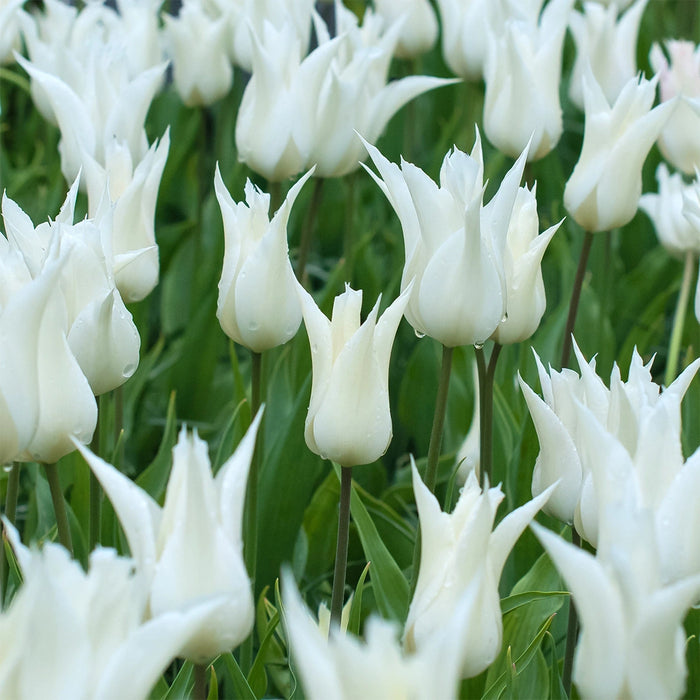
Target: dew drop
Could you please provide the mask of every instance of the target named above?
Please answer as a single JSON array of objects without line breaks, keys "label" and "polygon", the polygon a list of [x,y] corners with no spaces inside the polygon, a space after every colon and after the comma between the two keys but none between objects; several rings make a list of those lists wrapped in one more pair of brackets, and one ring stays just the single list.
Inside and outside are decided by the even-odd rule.
[{"label": "dew drop", "polygon": [[5,464],[7,465],[3,465],[3,471],[6,473],[10,473],[12,470],[12,464]]},{"label": "dew drop", "polygon": [[501,323],[505,323],[508,319],[508,314],[506,311],[503,316],[501,320]]},{"label": "dew drop", "polygon": [[424,338],[426,334],[414,329],[414,332],[417,338],[420,339]]},{"label": "dew drop", "polygon": [[482,350],[484,346],[484,343],[482,342],[477,342],[474,344],[474,348],[477,350]]}]

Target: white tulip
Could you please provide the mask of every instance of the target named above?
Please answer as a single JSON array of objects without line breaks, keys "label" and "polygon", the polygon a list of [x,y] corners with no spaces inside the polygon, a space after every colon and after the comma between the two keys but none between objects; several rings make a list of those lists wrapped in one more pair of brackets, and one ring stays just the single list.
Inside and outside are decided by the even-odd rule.
[{"label": "white tulip", "polygon": [[262,414],[259,413],[231,458],[212,476],[206,443],[183,428],[173,452],[173,465],[162,507],[130,479],[85,448],[79,448],[111,500],[123,528],[138,569],[146,579],[149,610],[153,619],[171,612],[184,612],[207,600],[217,600],[179,651],[181,655],[200,664],[239,645],[249,634],[253,626],[254,606],[250,583],[243,559],[242,520],[248,471]]}]

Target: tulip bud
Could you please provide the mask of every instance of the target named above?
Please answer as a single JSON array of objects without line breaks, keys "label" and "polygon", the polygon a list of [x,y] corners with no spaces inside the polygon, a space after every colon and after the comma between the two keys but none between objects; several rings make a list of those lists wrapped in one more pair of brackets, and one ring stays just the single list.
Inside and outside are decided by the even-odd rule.
[{"label": "tulip bud", "polygon": [[658,194],[652,193],[646,193],[640,198],[639,206],[650,218],[654,226],[658,239],[667,251],[676,257],[682,257],[690,251],[700,254],[700,226],[696,229],[684,214],[684,198],[691,198],[693,188],[683,182],[682,176],[678,173],[670,174],[666,165],[662,163],[657,167],[656,176],[659,190]]},{"label": "tulip bud", "polygon": [[346,467],[374,462],[386,452],[392,437],[392,428],[388,389],[388,377],[390,354],[395,335],[410,294],[410,285],[386,310],[378,321],[379,299],[365,321],[360,325],[362,293],[346,286],[346,291],[335,298],[331,321],[321,312],[310,295],[299,285],[298,292],[311,349],[313,374],[311,397],[305,427],[306,443],[312,452]]},{"label": "tulip bud", "polygon": [[539,20],[508,19],[503,24],[496,22],[487,24],[487,49],[484,76],[486,87],[484,103],[484,130],[490,140],[499,150],[516,159],[531,140],[527,160],[536,160],[546,155],[557,145],[562,132],[562,116],[559,98],[562,47],[573,0],[552,0],[546,6]]},{"label": "tulip bud", "polygon": [[542,233],[538,234],[539,223],[535,187],[531,190],[522,186],[518,191],[508,229],[504,260],[506,287],[506,314],[491,337],[494,341],[503,345],[521,342],[534,334],[546,309],[545,289],[541,269],[542,258],[553,236],[561,224],[557,223]]},{"label": "tulip bud", "polygon": [[636,59],[638,35],[642,15],[649,0],[638,0],[634,6],[618,17],[621,2],[611,2],[605,9],[601,4],[589,1],[583,3],[583,12],[573,11],[570,17],[570,29],[576,45],[576,56],[569,86],[569,98],[580,109],[584,109],[584,77],[588,65],[610,104],[614,103],[626,83],[637,75]]},{"label": "tulip bud", "polygon": [[296,291],[296,279],[288,257],[287,222],[294,202],[303,185],[313,173],[313,168],[292,187],[281,207],[270,220],[269,216],[270,196],[257,189],[249,180],[246,184],[246,203],[235,203],[226,188],[217,167],[215,177],[215,189],[224,222],[225,248],[222,274],[219,284],[217,316],[225,333],[236,342],[258,353],[285,343],[295,335],[301,322],[301,310]]},{"label": "tulip bud", "polygon": [[228,54],[228,25],[224,16],[214,20],[206,12],[200,0],[185,0],[176,18],[167,14],[163,15],[165,37],[173,63],[173,76],[175,87],[183,102],[188,106],[212,104],[227,94],[231,87],[233,79],[233,71]]},{"label": "tulip bud", "polygon": [[375,0],[375,9],[377,14],[384,19],[387,26],[398,21],[402,22],[395,56],[402,58],[411,58],[416,57],[431,50],[437,38],[438,30],[437,20],[433,8],[427,0]]},{"label": "tulip bud", "polygon": [[486,36],[488,9],[491,3],[487,0],[436,0],[441,17],[442,37],[442,51],[445,62],[454,74],[468,80],[479,80],[482,76],[484,63],[486,56]]},{"label": "tulip bud", "polygon": [[675,106],[674,102],[667,102],[652,109],[655,95],[656,78],[650,81],[634,78],[627,83],[611,108],[600,86],[589,71],[584,80],[585,114],[584,138],[580,157],[566,185],[564,196],[565,207],[581,227],[590,232],[607,231],[624,225],[632,219],[637,210],[642,187],[641,172],[644,160]]},{"label": "tulip bud", "polygon": [[687,174],[693,174],[695,167],[700,167],[700,103],[694,107],[692,103],[700,98],[700,47],[689,41],[679,41],[669,40],[665,44],[671,62],[667,59],[658,44],[653,45],[649,57],[652,67],[659,76],[659,91],[661,101],[665,102],[681,95],[689,99],[680,101],[675,111],[662,130],[658,142],[662,155],[674,166]]}]

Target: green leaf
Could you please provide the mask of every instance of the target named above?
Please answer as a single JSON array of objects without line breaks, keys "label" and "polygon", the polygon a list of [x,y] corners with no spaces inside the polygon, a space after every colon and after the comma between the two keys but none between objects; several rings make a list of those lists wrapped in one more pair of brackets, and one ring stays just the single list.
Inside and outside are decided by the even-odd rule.
[{"label": "green leaf", "polygon": [[545,647],[549,658],[550,680],[549,686],[550,690],[550,700],[569,700],[564,688],[559,670],[559,665],[557,656],[556,643],[552,634],[548,631],[545,636],[543,643],[543,647]]},{"label": "green leaf", "polygon": [[268,623],[267,628],[260,644],[259,649],[248,676],[248,682],[256,696],[261,697],[264,695],[267,689],[268,679],[265,669],[265,664],[267,660],[267,653],[274,641],[274,637],[275,631],[280,620],[279,612],[275,610],[275,613]]},{"label": "green leaf", "polygon": [[[522,654],[515,660],[515,672],[518,676],[524,671],[535,656],[544,637],[554,618],[552,614],[543,624],[534,638]],[[509,664],[507,668],[487,690],[482,699],[483,700],[497,700],[506,688],[511,680],[512,664]],[[511,647],[507,647],[506,658],[510,658]]]},{"label": "green leaf", "polygon": [[172,463],[172,450],[177,440],[177,424],[175,412],[175,392],[170,395],[166,417],[166,424],[158,451],[153,461],[136,479],[137,484],[156,500],[160,501],[165,492]]},{"label": "green leaf", "polygon": [[535,601],[551,598],[559,598],[566,599],[571,595],[568,591],[527,591],[529,592],[514,594],[501,599],[501,612],[504,615],[522,606]]},{"label": "green leaf", "polygon": [[256,700],[256,696],[250,687],[233,654],[229,653],[221,655],[220,659],[223,661],[234,691],[234,697],[240,700]]},{"label": "green leaf", "polygon": [[[359,535],[365,555],[371,566],[371,580],[380,613],[386,618],[394,619],[400,622],[404,621],[408,611],[409,595],[409,584],[396,562],[380,537],[376,527],[356,490],[354,485],[351,496],[351,514]],[[338,474],[340,467],[334,465]]]},{"label": "green leaf", "polygon": [[365,580],[371,566],[368,562],[361,574],[356,587],[352,602],[347,631],[352,634],[359,636],[360,632],[362,617],[362,598]]},{"label": "green leaf", "polygon": [[186,661],[178,673],[173,683],[162,700],[184,700],[189,697],[194,683],[193,674],[193,665],[191,661]]},{"label": "green leaf", "polygon": [[209,673],[210,677],[209,682],[209,688],[207,696],[207,700],[218,700],[219,695],[218,690],[218,682],[215,670],[213,664],[209,668]]}]

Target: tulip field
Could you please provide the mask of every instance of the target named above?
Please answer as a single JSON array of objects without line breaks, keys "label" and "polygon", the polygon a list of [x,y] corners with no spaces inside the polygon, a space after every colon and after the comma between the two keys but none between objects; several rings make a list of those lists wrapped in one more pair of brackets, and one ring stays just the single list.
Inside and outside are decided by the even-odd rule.
[{"label": "tulip field", "polygon": [[691,698],[700,696],[700,249],[700,4],[693,0],[328,0],[0,0],[0,462],[3,550],[0,554],[0,700],[442,699]]}]

